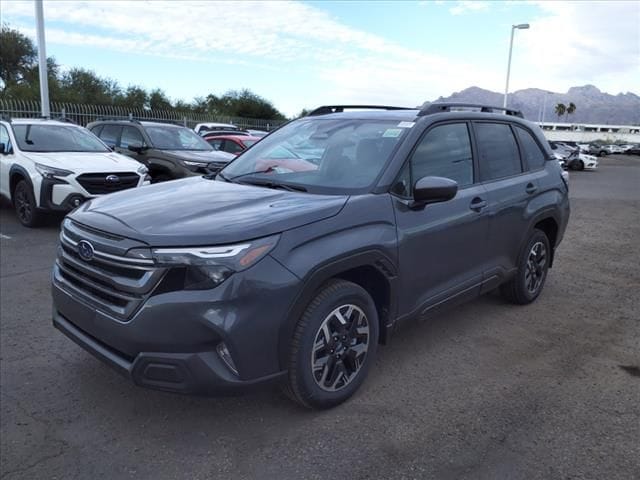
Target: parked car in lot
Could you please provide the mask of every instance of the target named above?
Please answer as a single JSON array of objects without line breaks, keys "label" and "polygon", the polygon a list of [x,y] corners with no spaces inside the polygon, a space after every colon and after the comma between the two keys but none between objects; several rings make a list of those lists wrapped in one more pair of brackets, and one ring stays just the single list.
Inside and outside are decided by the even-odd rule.
[{"label": "parked car in lot", "polygon": [[578,161],[579,149],[570,147],[560,142],[549,141],[549,145],[553,152],[554,157],[555,157],[563,168],[569,168],[571,164],[573,164]]},{"label": "parked car in lot", "polygon": [[146,167],[127,157],[113,152],[94,135],[82,127],[68,122],[44,119],[6,119],[0,120],[0,194],[11,200],[15,208],[17,217],[24,226],[37,227],[49,212],[68,212],[86,200],[104,194],[141,186],[149,181]]},{"label": "parked car in lot", "polygon": [[158,182],[198,175],[214,173],[224,167],[235,156],[214,150],[209,144],[191,130],[182,126],[164,123],[130,120],[104,120],[91,123],[86,127],[116,151],[130,157],[147,166],[153,182]]},{"label": "parked car in lot", "polygon": [[231,135],[219,135],[215,134],[209,134],[203,137],[215,150],[227,152],[236,156],[248,148],[255,143],[260,140],[260,137]]},{"label": "parked car in lot", "polygon": [[[173,392],[214,394],[245,389],[272,382],[282,382],[292,399],[309,408],[329,408],[353,396],[374,364],[378,345],[387,342],[396,324],[475,297],[499,287],[507,300],[523,305],[533,302],[541,293],[569,218],[568,184],[539,127],[520,118],[519,112],[484,106],[478,111],[450,111],[460,104],[435,103],[416,109],[373,107],[352,112],[348,106],[324,106],[268,135],[216,175],[190,178],[93,200],[72,212],[63,223],[58,257],[53,272],[53,322],[56,328],[139,385]],[[313,162],[296,153],[300,145],[307,153],[310,147],[324,150]]]},{"label": "parked car in lot", "polygon": [[598,165],[598,160],[596,156],[582,153],[580,153],[577,159],[574,159],[566,166],[570,169],[575,170],[593,170],[597,169]]},{"label": "parked car in lot", "polygon": [[247,129],[247,132],[252,136],[261,138],[269,134],[270,133],[265,131],[252,129]]},{"label": "parked car in lot", "polygon": [[202,135],[209,132],[218,131],[223,131],[227,132],[240,131],[240,128],[236,125],[224,123],[210,123],[199,123],[195,126],[194,131],[199,134]]},{"label": "parked car in lot", "polygon": [[625,154],[632,155],[640,155],[640,145],[634,145],[625,150]]}]

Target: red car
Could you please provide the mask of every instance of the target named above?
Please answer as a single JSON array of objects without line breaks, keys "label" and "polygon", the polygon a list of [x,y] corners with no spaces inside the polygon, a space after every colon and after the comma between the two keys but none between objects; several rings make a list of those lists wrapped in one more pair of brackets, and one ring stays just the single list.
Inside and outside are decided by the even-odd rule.
[{"label": "red car", "polygon": [[259,140],[260,140],[260,137],[241,135],[220,135],[210,134],[203,137],[213,148],[219,151],[222,151],[237,155]]}]

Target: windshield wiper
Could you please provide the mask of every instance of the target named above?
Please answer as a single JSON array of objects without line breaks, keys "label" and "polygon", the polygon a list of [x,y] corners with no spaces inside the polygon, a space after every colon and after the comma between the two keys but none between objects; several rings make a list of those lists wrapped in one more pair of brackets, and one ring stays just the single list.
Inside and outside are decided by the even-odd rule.
[{"label": "windshield wiper", "polygon": [[252,180],[248,181],[240,182],[241,183],[251,185],[264,187],[276,189],[281,189],[294,192],[307,192],[306,188],[302,186],[286,184],[275,182],[268,180]]},{"label": "windshield wiper", "polygon": [[233,182],[237,179],[243,178],[252,175],[267,173],[274,171],[274,167],[270,166],[265,169],[247,172],[247,173],[236,175],[232,177],[228,178],[228,181]]}]

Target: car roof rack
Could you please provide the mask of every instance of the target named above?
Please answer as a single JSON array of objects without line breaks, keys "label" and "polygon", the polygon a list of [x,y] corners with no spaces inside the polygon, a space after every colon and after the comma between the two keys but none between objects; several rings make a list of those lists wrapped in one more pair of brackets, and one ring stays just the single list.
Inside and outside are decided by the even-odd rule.
[{"label": "car roof rack", "polygon": [[523,119],[524,117],[521,111],[503,107],[483,105],[482,104],[464,103],[434,102],[436,103],[425,103],[421,108],[417,116],[422,116],[451,111],[458,108],[478,108],[481,112],[490,113],[495,113],[496,110],[503,111],[506,115],[515,116]]},{"label": "car roof rack", "polygon": [[345,109],[355,109],[398,110],[409,110],[412,108],[406,107],[393,106],[377,105],[328,105],[326,106],[322,106],[315,109],[306,115],[309,116],[315,116],[328,114],[333,113],[339,113],[344,112]]},{"label": "car roof rack", "polygon": [[142,123],[138,120],[131,117],[127,118],[107,117],[99,117],[95,120],[98,121],[116,121],[129,122],[138,124]]}]

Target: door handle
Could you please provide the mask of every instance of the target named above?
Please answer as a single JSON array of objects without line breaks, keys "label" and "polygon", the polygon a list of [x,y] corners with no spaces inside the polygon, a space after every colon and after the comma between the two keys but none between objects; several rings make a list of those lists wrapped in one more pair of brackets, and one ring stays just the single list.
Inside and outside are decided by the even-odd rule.
[{"label": "door handle", "polygon": [[532,183],[528,183],[526,186],[526,193],[531,194],[535,193],[537,191],[537,187],[533,184]]},{"label": "door handle", "polygon": [[471,202],[469,208],[477,212],[481,211],[481,210],[487,206],[487,201],[483,199],[480,197],[475,197]]}]

